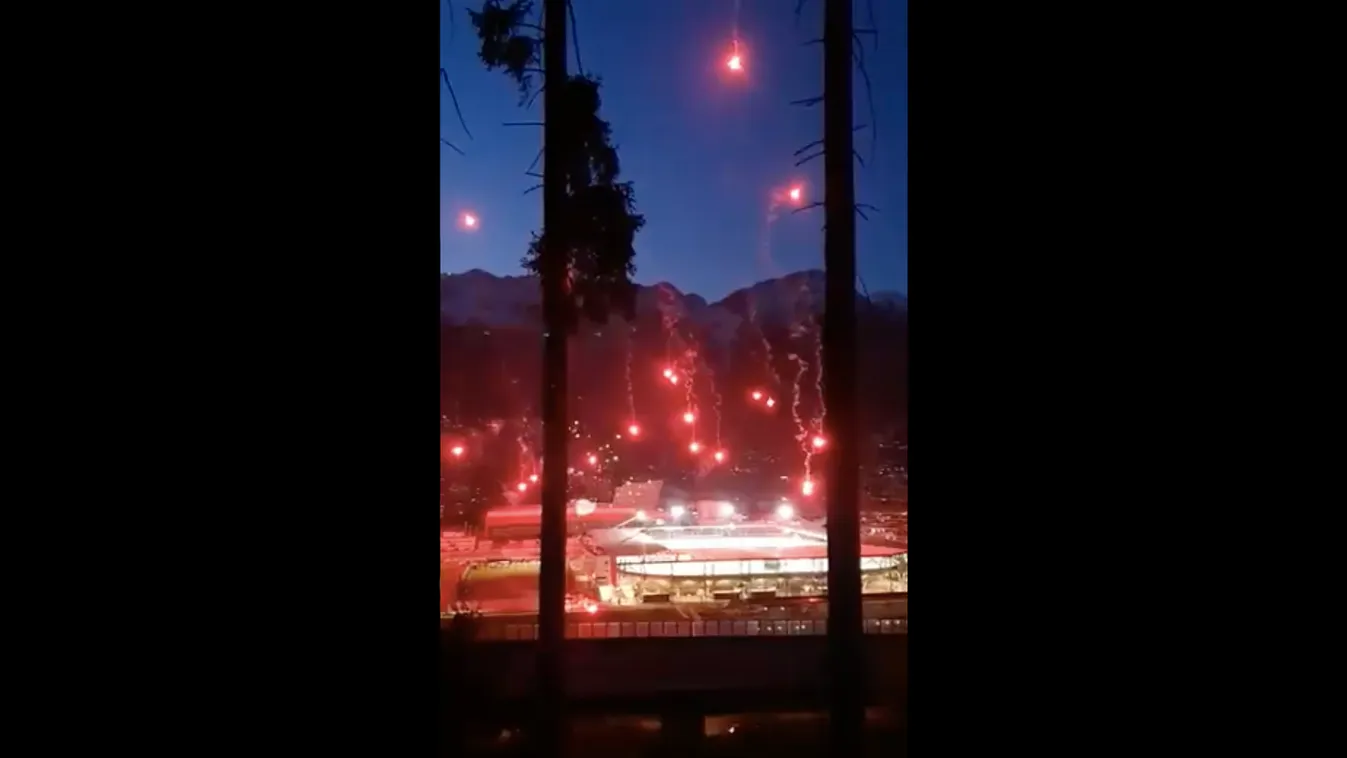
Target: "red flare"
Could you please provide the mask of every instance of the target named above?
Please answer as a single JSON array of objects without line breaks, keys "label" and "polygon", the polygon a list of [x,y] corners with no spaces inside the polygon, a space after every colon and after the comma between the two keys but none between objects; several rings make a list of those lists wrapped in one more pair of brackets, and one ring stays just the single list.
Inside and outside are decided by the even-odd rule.
[{"label": "red flare", "polygon": [[526,482],[521,482],[517,485],[517,489],[521,492],[525,491],[528,486]]},{"label": "red flare", "polygon": [[453,456],[457,458],[462,456],[464,452],[464,448],[461,446],[453,446],[450,451]]},{"label": "red flare", "polygon": [[590,465],[596,465],[598,460],[597,455],[589,455],[587,460]]},{"label": "red flare", "polygon": [[774,406],[776,402],[773,398],[768,398],[766,402],[766,406],[770,408]]},{"label": "red flare", "polygon": [[714,455],[715,460],[718,462],[723,462],[725,458],[725,454],[724,451],[717,451]]},{"label": "red flare", "polygon": [[688,424],[692,424],[695,419],[695,415],[691,412],[685,412],[682,417],[684,422]]},{"label": "red flare", "polygon": [[821,436],[814,436],[812,440],[812,444],[814,448],[819,449],[825,447],[827,443],[826,439]]},{"label": "red flare", "polygon": [[640,428],[638,425],[632,424],[627,429],[630,436],[639,436],[640,432]]},{"label": "red flare", "polygon": [[811,480],[805,479],[802,484],[802,494],[805,496],[811,496],[814,491],[814,484]]},{"label": "red flare", "polygon": [[758,391],[754,391],[751,396],[754,401],[760,401],[763,396],[762,392]]},{"label": "red flare", "polygon": [[528,477],[530,482],[535,484],[538,480],[538,478],[537,474],[533,474]]},{"label": "red flare", "polygon": [[699,443],[694,441],[689,444],[689,448],[690,452],[694,453],[698,453],[701,447]]}]

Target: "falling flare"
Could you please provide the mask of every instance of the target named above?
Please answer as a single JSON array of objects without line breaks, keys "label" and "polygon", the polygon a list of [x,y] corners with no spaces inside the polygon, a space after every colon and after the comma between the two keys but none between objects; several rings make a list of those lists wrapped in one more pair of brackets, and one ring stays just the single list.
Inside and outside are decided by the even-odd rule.
[{"label": "falling flare", "polygon": [[775,406],[776,402],[773,398],[768,398],[766,402],[766,406],[770,408]]},{"label": "falling flare", "polygon": [[699,453],[701,446],[698,442],[694,441],[689,444],[689,448],[690,452],[695,453]]},{"label": "falling flare", "polygon": [[685,423],[690,424],[694,423],[695,419],[695,415],[691,412],[685,412],[682,417]]},{"label": "falling flare", "polygon": [[812,444],[815,449],[820,449],[824,447],[827,443],[826,439],[821,436],[814,436],[812,440]]},{"label": "falling flare", "polygon": [[450,449],[451,454],[455,457],[461,457],[464,452],[464,448],[461,446],[455,446]]},{"label": "falling flare", "polygon": [[536,483],[538,480],[538,475],[536,474],[531,474],[528,478],[531,483]]},{"label": "falling flare", "polygon": [[800,202],[802,195],[802,189],[798,186],[790,188],[788,195],[790,200],[795,203]]},{"label": "falling flare", "polygon": [[752,399],[755,401],[760,401],[763,396],[762,392],[758,391],[754,391],[752,394]]},{"label": "falling flare", "polygon": [[588,461],[590,465],[596,465],[598,461],[597,455],[592,454],[588,456]]},{"label": "falling flare", "polygon": [[528,484],[524,482],[520,482],[517,486],[518,491],[522,492],[526,490],[528,486]]},{"label": "falling flare", "polygon": [[637,424],[633,424],[628,427],[628,432],[632,437],[639,436],[640,432],[640,428]]},{"label": "falling flare", "polygon": [[724,451],[718,451],[714,454],[714,458],[716,462],[723,462],[725,458],[725,454]]},{"label": "falling flare", "polygon": [[802,482],[801,488],[803,496],[812,496],[814,489],[814,485],[813,480],[807,479]]},{"label": "falling flare", "polygon": [[742,62],[741,57],[737,54],[735,54],[730,56],[727,62],[727,65],[730,70],[738,72],[742,70]]}]

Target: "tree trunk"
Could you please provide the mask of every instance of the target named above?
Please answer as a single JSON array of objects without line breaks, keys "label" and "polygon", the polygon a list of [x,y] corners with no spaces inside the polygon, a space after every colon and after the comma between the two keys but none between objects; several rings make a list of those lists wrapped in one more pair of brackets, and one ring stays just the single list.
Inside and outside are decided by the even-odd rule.
[{"label": "tree trunk", "polygon": [[827,485],[829,621],[830,721],[833,755],[859,755],[864,715],[864,686],[859,523],[859,443],[856,390],[856,294],[854,169],[853,165],[852,0],[826,0],[824,30],[825,251],[825,312],[823,329],[825,398],[834,443],[830,453],[831,468]]},{"label": "tree trunk", "polygon": [[545,245],[540,269],[544,317],[543,395],[541,401],[544,443],[541,507],[542,511],[539,590],[538,684],[540,688],[539,727],[535,735],[540,754],[560,754],[564,719],[560,711],[564,703],[563,674],[567,463],[566,409],[567,391],[567,330],[566,288],[568,239],[564,209],[566,201],[564,120],[561,101],[567,80],[566,9],[565,0],[544,0],[544,172],[543,205]]}]

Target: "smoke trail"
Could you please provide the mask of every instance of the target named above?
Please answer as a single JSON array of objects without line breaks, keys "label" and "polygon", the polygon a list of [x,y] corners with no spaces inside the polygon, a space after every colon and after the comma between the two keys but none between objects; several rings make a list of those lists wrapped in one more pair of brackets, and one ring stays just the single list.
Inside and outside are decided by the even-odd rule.
[{"label": "smoke trail", "polygon": [[717,450],[721,448],[721,435],[722,419],[721,415],[722,401],[722,397],[716,385],[715,373],[708,362],[703,358],[700,363],[707,376],[710,387],[715,399],[715,446]]},{"label": "smoke trail", "polygon": [[635,328],[629,326],[625,331],[624,345],[625,359],[625,375],[629,413],[629,423],[635,423],[636,415],[632,377],[632,332]]},{"label": "smoke trail", "polygon": [[815,363],[816,367],[815,386],[817,393],[819,414],[815,423],[820,434],[824,434],[824,424],[827,412],[822,383],[823,379],[823,370],[821,336],[820,326],[815,318]]},{"label": "smoke trail", "polygon": [[800,446],[804,456],[805,480],[811,480],[812,447],[809,443],[809,435],[799,415],[800,395],[800,380],[808,369],[808,363],[794,353],[790,353],[789,358],[797,363],[798,370],[793,384],[792,393],[793,399],[791,409],[793,419],[797,427],[796,439]]}]

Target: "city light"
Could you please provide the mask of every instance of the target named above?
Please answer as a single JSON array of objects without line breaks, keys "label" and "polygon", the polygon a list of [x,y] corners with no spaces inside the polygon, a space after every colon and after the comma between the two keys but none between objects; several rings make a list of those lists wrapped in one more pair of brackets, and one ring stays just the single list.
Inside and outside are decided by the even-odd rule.
[{"label": "city light", "polygon": [[691,412],[685,412],[682,417],[684,422],[688,424],[692,424],[695,419],[695,415]]},{"label": "city light", "polygon": [[680,519],[685,515],[686,511],[685,507],[680,504],[670,505],[669,511],[670,515],[673,519]]},{"label": "city light", "polygon": [[722,502],[719,507],[720,517],[723,518],[730,518],[734,516],[736,511],[735,506],[729,502]]},{"label": "city light", "polygon": [[634,517],[638,521],[647,521],[647,516],[645,510],[637,510]]},{"label": "city light", "polygon": [[782,520],[792,520],[795,515],[794,507],[788,503],[781,503],[776,510],[776,517]]},{"label": "city light", "polygon": [[589,614],[596,614],[598,610],[597,604],[591,602],[591,603],[586,604],[585,609]]}]

